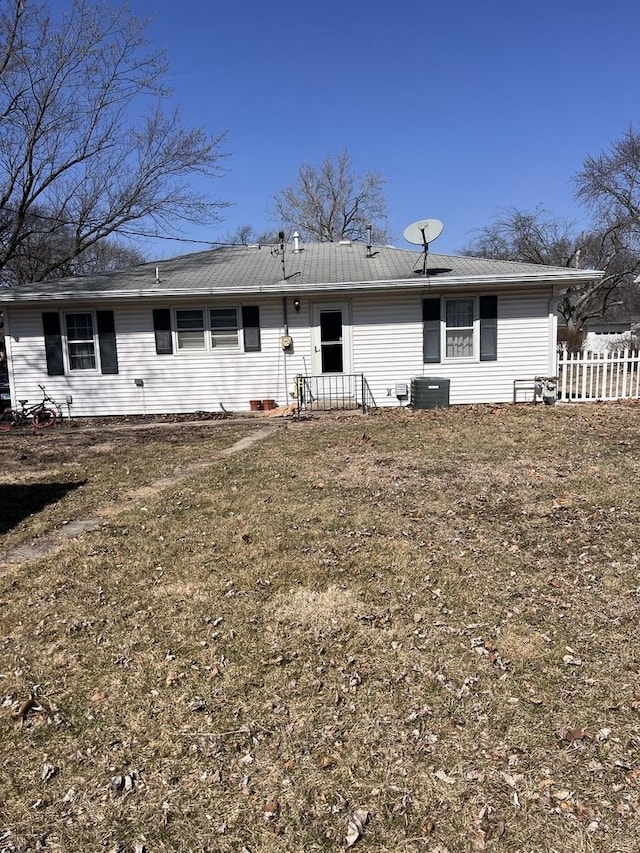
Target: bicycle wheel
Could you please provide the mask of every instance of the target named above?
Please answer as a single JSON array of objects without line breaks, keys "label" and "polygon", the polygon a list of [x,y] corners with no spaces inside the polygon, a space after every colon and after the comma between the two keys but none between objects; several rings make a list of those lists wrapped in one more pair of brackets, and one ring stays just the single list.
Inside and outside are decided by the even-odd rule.
[{"label": "bicycle wheel", "polygon": [[5,409],[0,416],[0,431],[8,431],[17,425],[19,418],[19,412],[13,409]]},{"label": "bicycle wheel", "polygon": [[57,415],[54,410],[45,407],[41,407],[34,412],[32,418],[32,423],[35,428],[46,428],[54,425],[57,419]]}]

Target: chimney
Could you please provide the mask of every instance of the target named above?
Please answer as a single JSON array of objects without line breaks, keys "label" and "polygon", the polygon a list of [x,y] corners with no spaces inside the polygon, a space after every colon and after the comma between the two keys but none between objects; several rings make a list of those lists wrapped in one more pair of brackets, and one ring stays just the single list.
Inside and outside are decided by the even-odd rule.
[{"label": "chimney", "polygon": [[299,253],[300,251],[300,236],[299,234],[296,230],[293,234],[294,247],[293,252],[295,253]]}]

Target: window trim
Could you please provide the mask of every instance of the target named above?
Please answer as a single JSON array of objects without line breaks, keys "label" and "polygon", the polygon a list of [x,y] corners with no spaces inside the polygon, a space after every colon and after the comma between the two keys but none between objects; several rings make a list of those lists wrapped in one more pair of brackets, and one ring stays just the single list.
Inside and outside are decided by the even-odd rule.
[{"label": "window trim", "polygon": [[[240,339],[241,335],[240,316],[239,306],[217,306],[208,308],[208,322],[209,320],[208,340],[211,350],[214,351],[220,349],[227,351],[241,351]],[[218,328],[214,331],[212,319],[214,312],[231,312],[232,310],[235,315],[235,326],[233,329],[231,326]],[[228,342],[217,342],[213,335],[231,337],[231,332],[235,336],[235,340]]]},{"label": "window trim", "polygon": [[[67,311],[63,311],[63,333],[64,349],[65,369],[71,374],[100,373],[101,368],[96,313],[94,309],[83,309],[85,310]],[[74,343],[88,343],[90,338],[82,339],[73,339],[69,337],[68,318],[77,315],[87,315],[91,318],[91,322],[93,355],[94,367],[74,367],[72,363],[72,356],[70,344]]]},{"label": "window trim", "polygon": [[[173,351],[158,352],[158,309],[154,309],[154,330],[156,355],[190,356],[217,353],[222,354],[241,354],[262,351],[261,340],[260,305],[245,305],[237,304],[207,305],[175,305],[166,310],[170,310],[171,338],[173,345]],[[178,316],[181,311],[200,311],[203,318],[203,326],[204,346],[197,348],[179,347],[179,332],[188,330],[178,330]],[[231,311],[235,311],[236,323],[235,333],[236,341],[229,344],[215,344],[213,335],[219,330],[213,330],[212,313],[219,311]]]},{"label": "window trim", "polygon": [[[475,295],[448,295],[442,298],[443,304],[441,319],[441,353],[444,361],[458,363],[479,361],[479,325],[478,300]],[[471,303],[473,317],[471,326],[447,326],[447,307],[450,303],[463,301]],[[448,332],[467,332],[471,330],[471,355],[458,356],[454,355],[448,355]]]}]

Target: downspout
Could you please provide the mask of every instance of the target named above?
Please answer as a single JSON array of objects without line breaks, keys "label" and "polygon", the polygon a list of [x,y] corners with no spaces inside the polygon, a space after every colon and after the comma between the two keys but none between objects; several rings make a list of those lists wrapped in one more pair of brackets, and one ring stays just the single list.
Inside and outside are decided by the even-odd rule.
[{"label": "downspout", "polygon": [[14,369],[14,360],[12,355],[10,322],[9,318],[8,309],[4,308],[2,312],[3,316],[5,350],[7,373],[9,382],[11,399],[10,404],[11,407],[17,406],[17,402],[13,403],[17,396]]},{"label": "downspout", "polygon": [[552,286],[552,294],[548,302],[549,347],[548,360],[548,376],[555,376],[557,372],[558,358],[558,348],[557,335],[558,321],[557,314],[558,304],[562,294],[557,291],[556,286]]},{"label": "downspout", "polygon": [[[285,294],[282,298],[282,303],[284,335],[289,335],[287,298]],[[283,360],[284,391],[285,395],[285,404],[287,399],[288,388],[287,369],[287,353],[286,349],[282,348]]]}]

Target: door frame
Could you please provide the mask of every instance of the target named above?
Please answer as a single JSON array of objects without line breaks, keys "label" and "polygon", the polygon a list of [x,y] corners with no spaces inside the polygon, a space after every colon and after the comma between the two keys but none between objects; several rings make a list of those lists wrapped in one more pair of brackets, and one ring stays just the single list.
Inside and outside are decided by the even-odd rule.
[{"label": "door frame", "polygon": [[[353,372],[352,334],[351,315],[351,302],[343,300],[337,301],[331,301],[313,302],[311,306],[311,357],[312,375],[333,375],[349,374]],[[320,332],[320,314],[324,311],[338,311],[342,312],[342,331],[343,369],[340,373],[333,374],[329,373],[323,374],[322,369]]]}]

